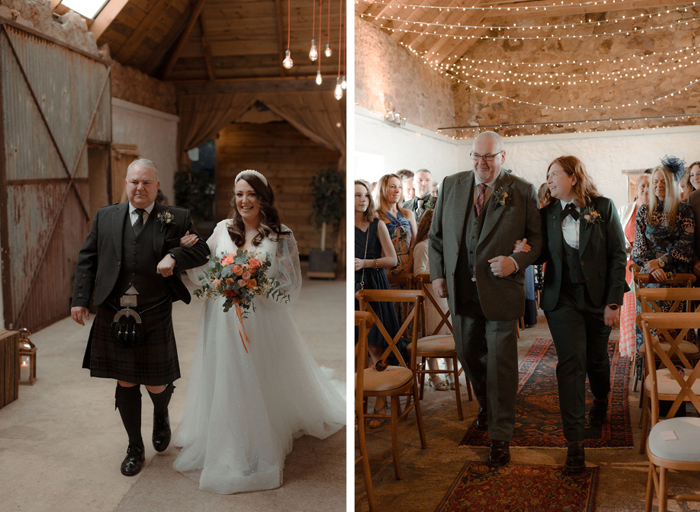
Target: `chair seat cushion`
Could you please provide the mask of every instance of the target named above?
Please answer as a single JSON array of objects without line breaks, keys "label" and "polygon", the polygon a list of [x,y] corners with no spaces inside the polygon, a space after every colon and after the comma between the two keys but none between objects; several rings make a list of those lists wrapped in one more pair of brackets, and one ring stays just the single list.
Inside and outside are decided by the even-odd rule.
[{"label": "chair seat cushion", "polygon": [[[679,345],[681,352],[687,355],[696,354],[700,353],[700,349],[693,343],[686,341],[681,341]],[[660,347],[666,352],[670,351],[671,345],[668,343],[659,343]],[[644,343],[639,347],[639,354],[644,355],[646,351]]]},{"label": "chair seat cushion", "polygon": [[[700,462],[700,418],[690,417],[684,417],[682,418],[672,418],[661,421],[654,426],[651,431],[648,438],[648,450],[656,457],[668,460],[684,462]],[[678,439],[666,441],[662,437],[662,432],[673,431]]]},{"label": "chair seat cushion", "polygon": [[364,371],[364,385],[363,387],[365,392],[378,391],[384,392],[400,388],[404,386],[413,379],[413,371],[407,368],[399,366],[388,366],[385,370],[380,372],[373,368],[366,368]]},{"label": "chair seat cushion", "polygon": [[[418,351],[435,352],[451,352],[455,351],[455,344],[453,336],[451,335],[436,335],[424,337],[417,340]],[[412,343],[407,345],[407,350],[412,350]]]},{"label": "chair seat cushion", "polygon": [[[677,395],[680,391],[680,385],[670,373],[670,369],[665,368],[657,370],[658,388],[658,393],[661,395]],[[692,389],[695,394],[700,395],[700,379],[696,379],[693,384]],[[645,379],[645,388],[647,392],[651,393],[651,376],[647,376]],[[694,370],[685,368],[686,377]]]}]

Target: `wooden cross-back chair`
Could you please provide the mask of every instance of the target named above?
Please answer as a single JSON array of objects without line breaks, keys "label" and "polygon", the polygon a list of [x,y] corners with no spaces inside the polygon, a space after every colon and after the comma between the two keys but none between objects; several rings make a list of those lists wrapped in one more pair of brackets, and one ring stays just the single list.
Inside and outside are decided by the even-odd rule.
[{"label": "wooden cross-back chair", "polygon": [[376,507],[367,450],[366,439],[364,409],[364,370],[367,365],[367,358],[368,354],[367,343],[367,335],[374,322],[371,314],[367,312],[355,311],[355,325],[358,329],[358,338],[355,348],[355,409],[360,456],[356,458],[355,463],[362,462],[364,480],[367,494],[370,512],[374,512]]},{"label": "wooden cross-back chair", "polygon": [[[641,267],[631,263],[629,267],[631,271],[636,293],[640,290],[646,288],[651,284],[655,285],[659,284],[663,287],[675,286],[680,287],[691,288],[696,280],[696,276],[691,273],[686,273],[668,274],[667,279],[664,283],[660,283],[650,274],[641,272]],[[636,391],[640,379],[635,371],[635,380],[633,390]],[[640,392],[640,408],[643,401],[643,388]],[[639,357],[644,357],[644,349],[640,348],[640,352]],[[644,361],[642,361],[642,367],[643,375],[645,370]],[[635,349],[634,360],[636,361],[637,354]]]},{"label": "wooden cross-back chair", "polygon": [[[403,273],[395,275],[387,274],[389,283],[392,290],[407,290],[412,288],[413,277],[413,273]],[[399,303],[395,305],[400,324],[404,322],[408,313],[407,310],[407,305],[404,303]]]},{"label": "wooden cross-back chair", "polygon": [[[421,446],[424,450],[427,446],[425,438],[415,370],[416,366],[415,352],[411,354],[408,364],[403,358],[396,345],[399,340],[411,326],[410,343],[415,343],[418,338],[418,324],[416,315],[421,309],[424,298],[422,291],[410,290],[380,290],[362,289],[356,293],[360,309],[369,313],[377,328],[387,343],[387,347],[380,358],[379,363],[385,363],[391,353],[398,359],[399,366],[389,366],[382,370],[377,369],[378,365],[365,369],[363,391],[365,418],[384,419],[386,414],[366,413],[367,397],[380,396],[391,400],[391,420],[392,452],[396,479],[401,479],[401,474],[399,461],[398,422],[407,417],[411,409],[415,410]],[[371,306],[374,302],[384,302],[406,304],[408,308],[407,316],[394,336],[390,335]],[[406,404],[402,413],[400,399],[406,396]]]},{"label": "wooden cross-back chair", "polygon": [[[648,377],[652,427],[647,440],[647,455],[649,459],[649,468],[645,504],[645,512],[651,511],[654,495],[658,497],[659,512],[666,512],[668,499],[680,501],[700,501],[700,494],[668,494],[668,470],[700,472],[700,417],[674,417],[683,401],[692,403],[696,411],[700,411],[700,362],[691,363],[679,348],[679,343],[687,334],[689,330],[700,328],[700,313],[646,313],[641,314],[641,321],[647,353],[656,357],[646,357]],[[659,345],[662,338],[675,347],[675,355],[680,358],[680,364],[671,359],[667,350]],[[660,421],[659,403],[662,399],[673,402],[663,421]],[[658,368],[655,359],[659,360]],[[651,334],[655,329],[656,335]]]},{"label": "wooden cross-back chair", "polygon": [[[424,394],[425,376],[433,374],[452,374],[455,384],[455,396],[459,420],[463,420],[463,415],[459,382],[460,369],[453,334],[453,327],[450,321],[450,311],[443,309],[432,294],[430,275],[426,273],[414,275],[413,289],[422,290],[426,298],[420,313],[420,321],[423,336],[417,340],[415,353],[416,359],[420,358],[420,363],[417,363],[416,370],[420,378],[420,398],[422,399]],[[440,358],[453,360],[453,370],[430,370],[427,366],[428,358]],[[432,331],[428,332],[426,317],[426,311],[427,307],[433,307],[440,317],[438,324]],[[472,388],[469,379],[465,376],[469,401],[473,400]],[[450,334],[438,334],[443,326],[447,326]],[[413,343],[407,347],[413,352]]]},{"label": "wooden cross-back chair", "polygon": [[[664,314],[678,313],[681,303],[685,303],[685,313],[678,314],[689,314],[693,312],[691,307],[692,301],[700,301],[700,288],[643,288],[636,291],[637,297],[640,301],[642,312],[639,316],[639,323],[644,313],[662,313],[660,302],[671,302],[670,311]],[[664,350],[668,358],[678,364],[688,363],[694,365],[700,358],[700,349],[693,343],[687,340],[688,331],[679,332],[672,329],[655,333],[655,339],[659,349]],[[651,383],[647,377],[648,373],[645,367],[642,379],[642,384],[640,392],[640,403],[642,407],[640,453],[644,453],[646,446],[646,440],[651,407],[649,393]],[[645,343],[643,351],[640,347],[640,355],[646,362],[647,356],[647,348]],[[655,354],[652,362],[658,365],[660,360]],[[700,302],[694,311],[700,310]]]}]

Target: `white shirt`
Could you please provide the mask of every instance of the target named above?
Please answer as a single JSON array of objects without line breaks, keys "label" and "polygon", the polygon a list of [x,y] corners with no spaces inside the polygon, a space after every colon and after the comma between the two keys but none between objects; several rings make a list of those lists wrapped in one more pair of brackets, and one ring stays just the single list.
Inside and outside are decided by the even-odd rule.
[{"label": "white shirt", "polygon": [[[579,246],[580,218],[580,208],[574,204],[575,208],[579,213],[579,219],[575,220],[571,215],[567,215],[565,219],[562,222],[562,230],[564,239],[568,245],[574,249],[578,250]],[[560,200],[563,215],[564,208],[570,203]]]},{"label": "white shirt", "polygon": [[493,191],[495,182],[500,174],[498,174],[489,182],[482,182],[479,178],[476,172],[474,172],[474,178],[475,182],[473,199],[475,204],[478,196],[478,185],[482,183],[486,184],[487,188],[486,186],[484,197],[484,206],[488,202]]},{"label": "white shirt", "polygon": [[[138,209],[129,202],[129,213],[132,226],[133,226],[138,218],[138,214],[135,209]],[[144,209],[147,211],[143,215],[143,220],[144,226],[150,215],[154,207],[155,203],[151,203],[151,205]]]}]

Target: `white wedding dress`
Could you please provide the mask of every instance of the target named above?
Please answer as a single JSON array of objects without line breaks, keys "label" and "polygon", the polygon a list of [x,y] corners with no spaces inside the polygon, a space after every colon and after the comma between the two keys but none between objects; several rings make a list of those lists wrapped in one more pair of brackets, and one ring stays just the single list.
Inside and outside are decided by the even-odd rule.
[{"label": "white wedding dress", "polygon": [[[289,312],[289,304],[269,298],[256,297],[254,313],[251,309],[243,322],[250,342],[246,353],[239,334],[239,321],[234,309],[223,313],[223,298],[206,300],[202,312],[187,394],[183,421],[175,441],[182,449],[173,467],[199,483],[201,490],[224,494],[277,488],[282,485],[282,472],[286,455],[291,452],[294,438],[307,434],[323,439],[338,431],[346,422],[344,384],[329,379],[313,359]],[[274,242],[266,238],[254,251],[269,254],[272,263],[267,275],[280,281],[283,290],[293,302],[301,291],[301,274],[296,241],[291,233]],[[228,221],[219,222],[208,242],[212,255],[220,256],[237,250],[227,231]],[[188,271],[193,282],[198,283],[197,275],[203,273],[201,268]]]}]

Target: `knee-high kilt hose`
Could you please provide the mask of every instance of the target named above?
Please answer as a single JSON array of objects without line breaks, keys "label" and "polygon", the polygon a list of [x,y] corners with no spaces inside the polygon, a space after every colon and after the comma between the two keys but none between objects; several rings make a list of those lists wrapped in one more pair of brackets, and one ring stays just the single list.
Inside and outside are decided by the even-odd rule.
[{"label": "knee-high kilt hose", "polygon": [[148,385],[165,385],[181,377],[172,321],[172,302],[169,300],[141,314],[140,308],[136,308],[142,319],[144,338],[141,343],[131,347],[125,347],[113,341],[110,327],[117,310],[107,305],[100,305],[92,326],[83,362],[83,368],[89,368],[91,376],[116,379],[132,383]]}]

